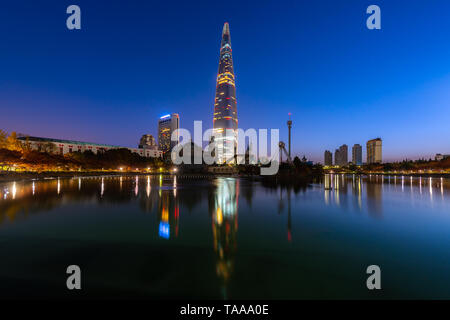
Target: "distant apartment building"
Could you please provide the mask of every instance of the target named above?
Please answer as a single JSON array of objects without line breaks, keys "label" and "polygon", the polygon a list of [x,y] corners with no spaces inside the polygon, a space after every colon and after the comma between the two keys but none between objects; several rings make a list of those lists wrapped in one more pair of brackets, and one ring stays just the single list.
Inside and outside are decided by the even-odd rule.
[{"label": "distant apartment building", "polygon": [[337,165],[341,165],[339,164],[340,162],[340,158],[339,149],[336,149],[334,155],[334,164]]},{"label": "distant apartment building", "polygon": [[437,161],[445,160],[446,159],[450,158],[450,154],[436,154],[435,159]]},{"label": "distant apartment building", "polygon": [[361,165],[362,163],[362,146],[359,144],[354,144],[354,146],[352,148],[352,163],[356,165]]},{"label": "distant apartment building", "polygon": [[171,113],[161,117],[158,122],[158,145],[159,149],[165,154],[171,150],[179,141],[179,136],[175,137],[174,141],[172,141],[172,133],[176,130],[180,128],[180,122],[179,115],[175,113]]},{"label": "distant apartment building", "polygon": [[340,145],[339,152],[341,159],[341,165],[347,165],[348,163],[348,146],[345,144],[341,146]]},{"label": "distant apartment building", "polygon": [[345,145],[340,146],[339,149],[336,149],[335,154],[335,165],[342,166],[344,166],[348,164],[348,146],[344,144]]},{"label": "distant apartment building", "polygon": [[32,150],[43,151],[63,155],[74,152],[80,152],[91,151],[95,154],[113,149],[127,149],[134,153],[136,153],[143,157],[149,157],[158,158],[162,157],[162,152],[158,150],[153,150],[138,148],[128,148],[119,146],[93,143],[77,141],[38,137],[28,136],[17,137],[20,140],[29,143]]},{"label": "distant apartment building", "polygon": [[378,163],[382,163],[382,142],[381,138],[377,138],[375,139],[369,140],[366,145],[367,149],[367,163],[369,164]]},{"label": "distant apartment building", "polygon": [[324,153],[324,165],[327,166],[332,166],[333,162],[332,161],[332,153],[328,150],[327,149]]}]

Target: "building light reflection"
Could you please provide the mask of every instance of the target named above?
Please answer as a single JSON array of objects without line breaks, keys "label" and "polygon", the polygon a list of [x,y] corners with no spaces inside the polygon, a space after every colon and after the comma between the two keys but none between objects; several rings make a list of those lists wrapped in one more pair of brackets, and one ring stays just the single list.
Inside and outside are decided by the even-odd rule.
[{"label": "building light reflection", "polygon": [[420,177],[419,180],[419,186],[420,194],[422,194],[422,177]]},{"label": "building light reflection", "polygon": [[17,191],[16,184],[16,182],[13,182],[12,191],[12,199],[15,199]]},{"label": "building light reflection", "polygon": [[139,192],[138,186],[139,182],[138,177],[137,175],[135,178],[135,196],[138,196],[138,190]]},{"label": "building light reflection", "polygon": [[239,181],[232,178],[218,178],[216,185],[216,189],[214,193],[214,200],[211,204],[210,210],[212,211],[213,222],[212,226],[214,243],[214,249],[217,256],[216,271],[218,276],[221,280],[223,287],[226,296],[226,287],[234,267],[234,260],[236,248],[236,237],[238,226],[237,213],[238,209],[239,187]]},{"label": "building light reflection", "polygon": [[169,223],[161,221],[159,225],[159,236],[166,239],[169,239],[170,235],[170,227]]},{"label": "building light reflection", "polygon": [[177,192],[177,178],[175,174],[173,182],[173,189],[174,195],[176,198]]},{"label": "building light reflection", "polygon": [[433,200],[433,196],[432,183],[432,177],[430,177],[429,180],[429,185],[430,199]]}]

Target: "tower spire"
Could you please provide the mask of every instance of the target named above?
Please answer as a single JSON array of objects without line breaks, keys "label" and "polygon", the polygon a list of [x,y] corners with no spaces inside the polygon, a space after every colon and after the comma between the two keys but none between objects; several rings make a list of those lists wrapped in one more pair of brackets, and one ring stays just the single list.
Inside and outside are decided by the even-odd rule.
[{"label": "tower spire", "polygon": [[226,35],[224,34],[230,35],[229,25],[228,22],[225,22],[223,28],[223,29],[222,35]]}]

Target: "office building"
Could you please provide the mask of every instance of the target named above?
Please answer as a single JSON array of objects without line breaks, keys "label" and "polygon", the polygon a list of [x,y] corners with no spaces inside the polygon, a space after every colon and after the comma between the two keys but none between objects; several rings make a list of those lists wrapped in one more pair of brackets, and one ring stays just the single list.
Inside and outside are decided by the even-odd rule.
[{"label": "office building", "polygon": [[165,154],[171,151],[173,147],[179,143],[179,135],[175,134],[174,136],[173,134],[176,130],[180,128],[180,122],[179,115],[175,113],[171,113],[173,114],[168,114],[161,117],[158,122],[158,145],[159,149]]},{"label": "office building", "polygon": [[131,153],[136,153],[143,157],[155,157],[159,158],[162,157],[162,152],[156,149],[152,150],[140,148],[128,148],[119,146],[93,143],[77,141],[38,137],[28,136],[18,137],[18,140],[29,143],[32,150],[43,152],[47,152],[62,155],[74,152],[81,152],[90,151],[95,154],[114,149],[128,149]]}]

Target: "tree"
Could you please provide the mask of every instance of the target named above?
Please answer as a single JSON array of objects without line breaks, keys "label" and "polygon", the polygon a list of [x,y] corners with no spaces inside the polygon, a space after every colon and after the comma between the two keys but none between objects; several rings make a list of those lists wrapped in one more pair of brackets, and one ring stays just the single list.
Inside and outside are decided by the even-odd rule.
[{"label": "tree", "polygon": [[301,161],[298,156],[295,156],[294,160],[293,161],[295,167],[298,168],[301,166]]},{"label": "tree", "polygon": [[20,145],[22,153],[26,154],[27,153],[31,152],[32,150],[31,144],[30,143],[28,135],[25,142],[20,142]]},{"label": "tree", "polygon": [[13,131],[9,136],[6,140],[7,145],[7,149],[14,151],[22,151],[22,149],[21,142],[17,139],[17,135],[16,132]]},{"label": "tree", "polygon": [[383,165],[383,168],[385,172],[393,171],[394,169],[394,168],[393,164],[389,163],[387,163]]},{"label": "tree", "polygon": [[7,132],[4,131],[0,129],[0,149],[2,148],[6,149],[7,147],[7,139],[8,135]]}]

